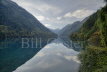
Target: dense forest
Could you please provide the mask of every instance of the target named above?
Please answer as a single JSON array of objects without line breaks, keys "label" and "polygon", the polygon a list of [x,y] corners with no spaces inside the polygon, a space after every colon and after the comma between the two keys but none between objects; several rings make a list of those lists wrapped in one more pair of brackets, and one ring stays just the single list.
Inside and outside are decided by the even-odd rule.
[{"label": "dense forest", "polygon": [[[95,13],[91,15],[88,19],[83,25],[81,29],[77,32],[75,32],[70,36],[73,41],[84,41],[85,43],[88,42],[85,46],[85,50],[81,51],[80,55],[79,53],[79,58],[81,62],[79,69],[79,72],[107,72],[107,5],[106,3],[106,6],[105,6],[99,10]],[[107,2],[107,0],[105,0],[106,2]]]},{"label": "dense forest", "polygon": [[2,38],[7,37],[18,37],[23,36],[27,37],[29,36],[44,37],[56,37],[56,34],[52,33],[49,29],[44,26],[32,15],[24,9],[19,6],[14,2],[10,0],[0,0],[0,35]]}]

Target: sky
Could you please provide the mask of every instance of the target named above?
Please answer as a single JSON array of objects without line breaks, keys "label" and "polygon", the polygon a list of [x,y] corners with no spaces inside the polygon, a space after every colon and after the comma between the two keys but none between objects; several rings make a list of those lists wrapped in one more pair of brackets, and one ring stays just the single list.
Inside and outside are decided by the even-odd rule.
[{"label": "sky", "polygon": [[80,21],[82,20],[86,17],[92,14],[105,5],[105,4],[103,0],[11,0],[13,1],[17,3],[17,4],[25,9],[29,12],[36,18],[45,26],[49,28],[54,29],[60,28],[60,29],[69,24],[71,24],[76,21]]}]

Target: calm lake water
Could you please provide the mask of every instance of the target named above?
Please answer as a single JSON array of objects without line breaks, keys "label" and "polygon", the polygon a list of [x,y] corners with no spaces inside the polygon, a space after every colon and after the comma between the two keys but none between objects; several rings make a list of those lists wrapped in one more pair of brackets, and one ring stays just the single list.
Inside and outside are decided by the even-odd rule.
[{"label": "calm lake water", "polygon": [[[43,48],[17,48],[20,47],[21,43],[18,42],[20,41],[15,40],[15,43],[14,40],[12,40],[13,44],[8,44],[8,47],[10,48],[0,49],[0,54],[3,54],[1,55],[0,56],[1,65],[0,68],[1,69],[0,72],[6,71],[4,72],[78,72],[78,68],[80,63],[77,57],[77,56],[79,53],[80,49],[80,45],[78,44],[73,43],[69,38],[65,37],[61,38],[59,38],[55,40],[54,39],[51,43],[43,45]],[[7,40],[7,41],[11,42],[8,40]]]},{"label": "calm lake water", "polygon": [[[55,40],[54,41],[47,45],[42,49],[31,59],[21,66],[19,67],[14,71],[12,72],[78,72],[79,60],[78,62],[77,55],[79,52],[76,51],[70,46],[70,42],[72,45],[72,42],[65,40],[67,41],[65,41],[60,38],[59,38]],[[68,42],[69,44],[67,44]]]}]

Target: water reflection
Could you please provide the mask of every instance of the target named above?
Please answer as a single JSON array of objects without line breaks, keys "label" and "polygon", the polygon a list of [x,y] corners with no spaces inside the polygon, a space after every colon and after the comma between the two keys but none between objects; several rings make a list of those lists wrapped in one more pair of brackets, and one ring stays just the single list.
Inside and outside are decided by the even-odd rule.
[{"label": "water reflection", "polygon": [[71,41],[69,37],[59,37],[59,38],[53,41],[54,42],[58,43],[58,42],[63,44],[65,46],[70,49],[72,49],[78,52],[81,51],[82,48],[81,47],[79,43],[75,43]]},{"label": "water reflection", "polygon": [[[23,64],[30,59],[35,56],[35,54],[41,50],[42,48],[43,47],[47,44],[45,40],[43,41],[42,46],[41,48],[22,48],[22,39],[20,38],[10,38],[6,39],[0,40],[0,72],[12,72],[13,71],[18,67]],[[38,45],[39,47],[39,44]]]},{"label": "water reflection", "polygon": [[[12,72],[78,72],[79,63],[80,63],[77,58],[77,53],[78,55],[79,51],[80,48],[73,47],[75,46],[70,44],[72,44],[68,38],[59,38],[55,40],[54,41],[47,45],[41,50],[31,59],[21,66],[19,67],[14,71]],[[80,45],[76,44],[74,45],[78,45],[78,46]],[[66,41],[67,39],[67,43]],[[71,43],[68,43],[69,42]]]}]

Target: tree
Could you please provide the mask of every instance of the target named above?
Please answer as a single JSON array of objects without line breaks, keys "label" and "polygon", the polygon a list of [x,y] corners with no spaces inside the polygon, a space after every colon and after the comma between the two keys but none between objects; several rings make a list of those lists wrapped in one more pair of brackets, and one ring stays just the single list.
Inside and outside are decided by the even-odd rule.
[{"label": "tree", "polygon": [[106,2],[107,5],[107,0],[105,0],[103,1]]},{"label": "tree", "polygon": [[[99,16],[98,21],[97,19],[97,23],[100,29],[101,33],[101,38],[102,40],[101,41],[103,45],[107,47],[107,4],[105,7],[100,10],[98,14]],[[107,0],[106,0],[106,1],[107,1]]]}]

